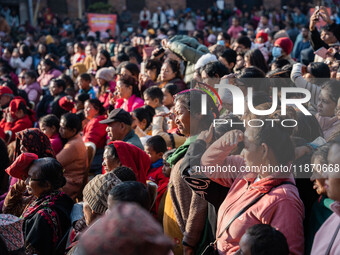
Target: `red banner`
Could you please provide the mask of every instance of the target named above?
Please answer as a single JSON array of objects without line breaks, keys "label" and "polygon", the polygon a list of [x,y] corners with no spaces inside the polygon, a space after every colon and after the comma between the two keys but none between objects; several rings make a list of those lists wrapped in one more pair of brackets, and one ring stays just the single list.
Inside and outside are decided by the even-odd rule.
[{"label": "red banner", "polygon": [[117,16],[112,14],[102,14],[88,13],[88,23],[90,27],[91,31],[95,32],[98,31],[104,31],[110,28],[113,34],[115,33],[115,29],[117,18]]}]

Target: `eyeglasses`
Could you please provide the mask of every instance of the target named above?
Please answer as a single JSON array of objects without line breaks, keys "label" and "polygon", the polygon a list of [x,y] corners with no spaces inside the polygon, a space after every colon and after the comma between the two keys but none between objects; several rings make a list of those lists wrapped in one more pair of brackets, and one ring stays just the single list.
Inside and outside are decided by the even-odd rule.
[{"label": "eyeglasses", "polygon": [[30,176],[29,175],[26,179],[26,181],[30,182],[33,181],[41,181],[42,179],[33,178]]}]

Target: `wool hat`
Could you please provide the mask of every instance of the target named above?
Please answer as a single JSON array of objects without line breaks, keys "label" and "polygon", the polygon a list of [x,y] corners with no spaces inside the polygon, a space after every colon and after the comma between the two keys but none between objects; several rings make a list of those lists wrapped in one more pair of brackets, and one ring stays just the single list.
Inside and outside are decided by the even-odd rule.
[{"label": "wool hat", "polygon": [[24,241],[22,229],[23,220],[13,215],[7,214],[0,214],[0,236],[1,238],[5,243],[8,251],[14,251],[24,247]]},{"label": "wool hat", "polygon": [[82,254],[93,255],[97,254],[106,255],[110,254],[121,255],[146,254],[151,255],[160,255],[169,254],[170,250],[173,246],[173,241],[165,235],[160,224],[153,218],[149,212],[134,203],[117,203],[110,212],[97,221],[84,232],[79,241],[79,250],[74,254]]},{"label": "wool hat", "polygon": [[74,107],[74,103],[72,101],[68,100],[67,96],[62,97],[59,101],[59,106],[63,109],[70,112]]},{"label": "wool hat", "polygon": [[208,53],[203,55],[198,59],[198,60],[195,65],[195,70],[197,70],[202,67],[209,63],[213,62],[217,62],[218,60],[216,56],[210,53]]},{"label": "wool hat", "polygon": [[268,40],[268,34],[261,30],[262,31],[259,31],[256,35],[256,39],[260,38],[261,36],[263,38],[264,42],[267,42]]},{"label": "wool hat", "polygon": [[215,35],[214,34],[210,34],[207,39],[207,41],[211,44],[216,44],[216,39],[217,39]]},{"label": "wool hat", "polygon": [[112,171],[105,174],[101,174],[94,177],[85,187],[83,191],[83,195],[84,201],[88,203],[91,209],[96,213],[100,214],[104,214],[107,209],[108,209],[107,200],[109,193],[113,187],[122,182]]},{"label": "wool hat", "polygon": [[32,153],[25,152],[21,154],[15,159],[15,160],[5,171],[11,176],[19,179],[23,179],[27,177],[29,168],[33,162],[33,161],[38,159],[38,157],[36,154]]},{"label": "wool hat", "polygon": [[98,123],[103,124],[108,124],[116,121],[118,122],[122,122],[128,125],[131,125],[132,123],[132,118],[130,114],[123,109],[119,108],[112,110],[109,114],[107,118],[108,119],[103,120]]},{"label": "wool hat", "polygon": [[13,95],[13,92],[9,87],[5,86],[0,86],[0,96],[4,95],[5,94],[9,94]]},{"label": "wool hat", "polygon": [[18,111],[20,103],[23,103],[26,107],[26,103],[24,99],[20,97],[16,97],[18,98],[14,98],[10,103],[10,105],[9,105],[12,116],[14,116],[17,111]]},{"label": "wool hat", "polygon": [[287,55],[291,53],[293,49],[293,42],[287,37],[283,37],[278,39],[277,39],[274,44],[274,46],[278,46],[282,48]]},{"label": "wool hat", "polygon": [[104,80],[108,82],[109,81],[113,80],[114,76],[116,73],[115,69],[112,67],[106,67],[99,69],[96,73],[96,79],[98,79],[99,78]]}]

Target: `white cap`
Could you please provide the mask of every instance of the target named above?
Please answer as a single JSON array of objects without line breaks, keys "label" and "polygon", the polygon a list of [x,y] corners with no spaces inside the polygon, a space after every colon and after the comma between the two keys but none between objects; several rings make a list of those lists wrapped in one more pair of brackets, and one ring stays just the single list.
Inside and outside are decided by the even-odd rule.
[{"label": "white cap", "polygon": [[197,62],[196,62],[195,66],[195,70],[196,70],[204,66],[209,63],[213,62],[217,62],[218,61],[216,56],[210,53],[208,53],[206,54],[201,56]]}]

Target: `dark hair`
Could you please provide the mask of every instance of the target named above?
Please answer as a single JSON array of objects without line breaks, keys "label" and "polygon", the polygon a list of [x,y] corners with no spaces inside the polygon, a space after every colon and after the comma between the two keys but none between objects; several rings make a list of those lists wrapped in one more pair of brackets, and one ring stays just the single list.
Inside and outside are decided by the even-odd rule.
[{"label": "dark hair", "polygon": [[161,69],[162,63],[159,61],[151,59],[149,59],[145,64],[145,69],[148,70],[152,70],[156,69],[156,78],[159,74]]},{"label": "dark hair", "polygon": [[221,32],[217,35],[222,35],[222,36],[225,40],[229,40],[230,42],[231,38],[230,35],[226,32]]},{"label": "dark hair", "polygon": [[268,71],[268,67],[264,57],[262,53],[259,49],[251,49],[253,50],[249,50],[245,55],[245,58],[249,58],[250,64],[253,66],[255,66],[262,70],[265,73],[269,72]]},{"label": "dark hair", "polygon": [[132,63],[127,62],[129,63],[127,63],[120,68],[124,68],[131,72],[132,76],[135,76],[137,79],[139,76],[139,71],[140,73],[138,66],[136,64]]},{"label": "dark hair", "polygon": [[135,47],[130,46],[125,48],[125,52],[129,58],[130,60],[132,57],[136,58],[137,62],[140,64],[142,61],[142,57],[139,53],[136,47]]},{"label": "dark hair", "polygon": [[202,67],[202,71],[205,71],[207,75],[211,78],[214,78],[217,74],[218,78],[222,78],[223,76],[228,74],[230,73],[227,67],[225,66],[220,62],[211,62]]},{"label": "dark hair", "polygon": [[37,79],[37,75],[35,71],[28,70],[30,71],[28,71],[24,74],[31,78],[35,80]]},{"label": "dark hair", "polygon": [[110,157],[119,159],[118,153],[113,143],[110,144],[106,146],[105,145],[105,150],[107,150],[107,153],[108,151]]},{"label": "dark hair", "polygon": [[20,57],[24,60],[31,55],[29,47],[25,44],[21,44],[20,47],[20,48],[23,47],[23,53]]},{"label": "dark hair", "polygon": [[310,63],[310,73],[316,78],[330,78],[330,70],[328,65],[322,62],[314,62]]},{"label": "dark hair", "polygon": [[114,169],[114,173],[122,182],[129,181],[137,181],[135,173],[128,167],[124,166],[120,166]]},{"label": "dark hair", "polygon": [[74,88],[74,82],[70,76],[65,74],[63,74],[57,79],[60,79],[64,81],[66,85],[67,89],[68,87],[70,88]]},{"label": "dark hair", "polygon": [[157,153],[165,153],[167,150],[167,146],[165,141],[160,135],[156,135],[151,137],[146,141],[146,146],[150,147],[151,148]]},{"label": "dark hair", "polygon": [[98,69],[105,67],[109,67],[113,66],[112,62],[111,61],[110,53],[107,51],[103,49],[104,50],[102,50],[98,53],[101,54],[106,58],[106,61],[102,67],[98,67]]},{"label": "dark hair", "polygon": [[85,46],[80,42],[78,42],[73,45],[76,46],[77,45],[83,52],[85,50]]},{"label": "dark hair", "polygon": [[[206,94],[205,92],[198,90],[189,90],[189,91],[178,93],[175,98],[175,103],[177,103],[177,101],[181,102],[187,110],[189,110],[192,117],[197,114],[201,114],[202,98],[202,94]],[[208,129],[213,120],[214,119],[219,117],[219,112],[212,98],[208,95],[207,96],[207,114],[202,116],[201,122],[201,126],[202,130]]]},{"label": "dark hair", "polygon": [[251,47],[251,40],[246,36],[242,36],[238,38],[237,38],[236,42],[239,44],[243,45],[246,48],[250,49]]},{"label": "dark hair", "polygon": [[50,82],[50,83],[54,82],[57,86],[58,88],[62,87],[63,88],[63,92],[66,88],[66,83],[63,79],[59,79],[60,78],[56,79],[52,79]]},{"label": "dark hair", "polygon": [[340,85],[339,81],[333,80],[327,82],[322,86],[322,90],[326,90],[328,93],[329,98],[334,102],[337,103],[340,96]]},{"label": "dark hair", "polygon": [[77,100],[83,102],[81,103],[85,103],[86,100],[90,99],[90,97],[88,93],[82,93],[77,95],[76,94],[76,98]]},{"label": "dark hair", "polygon": [[129,61],[129,56],[124,52],[120,52],[119,54],[118,52],[117,59],[120,63],[125,61]]},{"label": "dark hair", "polygon": [[99,115],[104,115],[106,110],[105,109],[103,106],[103,104],[98,100],[100,99],[94,98],[96,99],[91,99],[87,100],[98,112]]},{"label": "dark hair", "polygon": [[267,145],[273,152],[279,165],[286,165],[290,162],[294,160],[295,155],[294,150],[295,152],[294,146],[289,133],[284,127],[282,127],[280,123],[275,122],[273,125],[269,122],[265,122],[262,127],[254,127],[257,129],[257,133],[254,138],[257,145],[261,145],[263,143]]},{"label": "dark hair", "polygon": [[[238,75],[237,73],[237,78],[236,83],[239,81],[243,83],[245,87],[252,87],[254,92],[255,91],[263,91],[267,93],[268,93],[269,89],[269,85],[264,78],[265,78],[265,73],[261,70],[254,66],[250,66],[252,67],[244,68]],[[260,79],[253,79],[255,78],[262,78]],[[251,79],[248,78],[253,78]]]},{"label": "dark hair", "polygon": [[144,95],[146,95],[152,99],[150,100],[153,100],[158,99],[160,104],[162,104],[162,103],[164,96],[162,90],[157,86],[153,86],[148,88],[144,91]]},{"label": "dark hair", "polygon": [[170,157],[176,150],[176,148],[173,148],[173,149],[166,151],[163,155],[163,159],[165,159],[165,160],[169,158],[167,157]]},{"label": "dark hair", "polygon": [[204,42],[204,35],[203,31],[199,30],[195,30],[193,34],[193,36],[197,41],[202,40],[200,41]]},{"label": "dark hair", "polygon": [[127,181],[119,184],[114,187],[113,188],[109,193],[115,201],[128,202],[134,202],[138,204],[144,208],[144,209],[149,210],[150,204],[149,196],[148,193],[147,189],[145,185],[139,182],[135,181]]},{"label": "dark hair", "polygon": [[132,95],[135,95],[136,97],[140,97],[140,93],[137,82],[135,78],[131,76],[123,75],[125,76],[121,76],[118,81],[120,81],[125,84],[126,87],[128,87],[132,86]]},{"label": "dark hair", "polygon": [[178,88],[175,84],[171,83],[169,83],[163,88],[167,91],[173,96],[178,93]]},{"label": "dark hair", "polygon": [[65,127],[74,130],[72,129],[76,129],[76,134],[80,132],[82,128],[82,123],[79,117],[74,113],[67,113],[61,116],[61,120],[64,119],[65,121]]},{"label": "dark hair", "polygon": [[145,106],[135,109],[133,112],[136,118],[141,122],[145,119],[146,119],[146,128],[148,128],[152,122],[153,118],[154,114],[155,116],[155,111],[151,106],[145,105]]},{"label": "dark hair", "polygon": [[278,59],[276,60],[271,64],[275,66],[275,69],[281,68],[286,65],[289,65],[290,63],[288,60],[284,59],[280,58],[282,59]]},{"label": "dark hair", "polygon": [[56,115],[52,114],[48,114],[48,115],[42,117],[39,121],[39,123],[45,126],[49,127],[53,127],[53,126],[55,127],[57,132],[59,131],[60,124],[60,120],[59,119]]},{"label": "dark hair", "polygon": [[41,179],[38,183],[42,186],[46,183],[44,182],[49,182],[54,190],[56,190],[62,187],[66,184],[66,180],[64,176],[63,175],[63,167],[56,159],[49,157],[44,157],[46,158],[41,158],[34,161],[33,164],[39,164],[40,171],[39,174],[39,179]]},{"label": "dark hair", "polygon": [[163,64],[168,64],[174,73],[176,73],[176,77],[174,78],[180,78],[180,79],[182,78],[180,70],[180,63],[178,61],[170,59],[168,59],[162,64],[165,65]]},{"label": "dark hair", "polygon": [[81,79],[85,81],[91,82],[91,76],[87,73],[84,73],[80,74],[80,79]]},{"label": "dark hair", "polygon": [[282,233],[271,226],[266,224],[257,224],[247,229],[246,233],[250,236],[252,240],[251,245],[251,254],[264,255],[289,255],[289,249],[286,237]]},{"label": "dark hair", "polygon": [[315,140],[318,137],[323,137],[323,132],[319,123],[315,116],[313,115],[308,116],[299,111],[297,113],[297,122],[299,123],[293,130],[293,136],[298,137],[304,138],[307,142],[311,142]]},{"label": "dark hair", "polygon": [[44,59],[41,61],[46,65],[50,67],[50,69],[59,69],[55,63],[51,60],[48,58]]},{"label": "dark hair", "polygon": [[235,51],[231,49],[227,49],[222,53],[221,57],[225,59],[229,64],[232,63],[234,63],[235,65],[236,61],[237,55],[236,51]]}]

